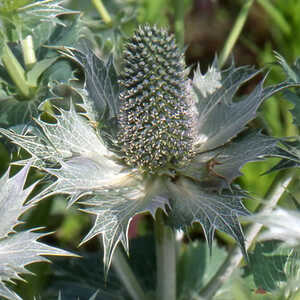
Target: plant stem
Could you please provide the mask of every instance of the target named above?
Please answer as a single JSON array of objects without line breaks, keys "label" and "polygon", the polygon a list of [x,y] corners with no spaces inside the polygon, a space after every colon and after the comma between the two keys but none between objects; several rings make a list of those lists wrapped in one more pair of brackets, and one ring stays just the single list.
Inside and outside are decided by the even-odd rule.
[{"label": "plant stem", "polygon": [[27,82],[25,76],[25,72],[23,68],[14,55],[7,44],[4,44],[3,49],[2,60],[4,65],[12,80],[16,86],[21,95],[25,97],[26,98],[28,98],[30,94],[30,90]]},{"label": "plant stem", "polygon": [[24,59],[24,62],[27,69],[31,69],[34,64],[35,64],[37,60],[36,59],[35,53],[32,36],[30,35],[28,35],[25,39],[21,41],[22,50]]},{"label": "plant stem", "polygon": [[112,20],[108,12],[102,2],[102,0],[92,0],[93,5],[94,5],[97,10],[99,14],[102,18],[104,23],[109,24],[113,23],[112,22]]},{"label": "plant stem", "polygon": [[112,265],[114,268],[120,279],[126,288],[129,294],[133,300],[145,300],[147,299],[132,270],[128,264],[120,248],[120,246],[118,246],[115,251],[114,254],[112,261]]},{"label": "plant stem", "polygon": [[[204,298],[202,299],[208,300],[212,299],[224,282],[229,279],[232,274],[239,265],[243,258],[243,255],[238,245],[236,245],[232,250],[223,264],[218,271],[208,283],[200,292],[200,296]],[[278,174],[273,182],[266,195],[264,203],[259,207],[259,212],[265,213],[270,213],[276,205],[290,183],[293,178],[293,171],[285,172],[284,171],[284,175]],[[247,251],[257,236],[263,225],[256,223],[252,223],[246,231],[245,236],[245,244]]]},{"label": "plant stem", "polygon": [[237,40],[239,36],[246,21],[249,12],[254,0],[247,0],[243,6],[230,33],[221,52],[219,60],[219,67],[221,68],[225,63]]},{"label": "plant stem", "polygon": [[174,27],[177,44],[181,47],[185,46],[184,45],[184,1],[182,0],[173,0],[174,14]]},{"label": "plant stem", "polygon": [[155,226],[156,248],[156,254],[157,276],[156,299],[159,300],[165,299],[172,300],[176,300],[176,244],[174,232],[172,230],[169,226],[165,225],[164,218],[164,214],[162,210],[158,210],[156,215]]}]

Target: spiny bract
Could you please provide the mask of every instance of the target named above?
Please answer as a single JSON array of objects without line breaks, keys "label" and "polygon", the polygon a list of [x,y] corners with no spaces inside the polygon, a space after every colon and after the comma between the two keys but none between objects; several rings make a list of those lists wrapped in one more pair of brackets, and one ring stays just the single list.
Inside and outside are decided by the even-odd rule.
[{"label": "spiny bract", "polygon": [[124,153],[125,160],[130,166],[153,172],[168,166],[176,165],[183,160],[190,157],[192,148],[191,131],[191,120],[187,101],[188,87],[183,53],[177,48],[174,37],[168,34],[165,30],[154,27],[145,26],[138,29],[125,46],[123,71],[119,82],[121,87],[119,120],[120,128],[118,139]]},{"label": "spiny bract", "polygon": [[[128,227],[134,215],[147,211],[154,216],[158,208],[168,212],[166,220],[173,229],[184,229],[196,222],[200,222],[210,247],[217,228],[234,237],[245,253],[244,237],[238,218],[249,213],[241,203],[245,193],[230,183],[241,174],[240,169],[245,163],[276,154],[277,140],[254,131],[245,131],[247,124],[256,117],[257,110],[262,102],[276,92],[290,86],[290,81],[264,88],[262,80],[249,95],[245,95],[242,99],[234,96],[240,87],[260,72],[250,66],[237,67],[233,64],[223,71],[219,70],[216,60],[204,76],[198,67],[191,80],[187,78],[182,53],[177,49],[174,39],[164,30],[142,26],[125,46],[122,75],[118,76],[111,56],[104,62],[88,49],[84,52],[71,48],[65,49],[65,55],[80,64],[85,74],[85,82],[82,89],[72,88],[73,92],[82,99],[82,103],[71,104],[69,110],[58,109],[59,113],[55,114],[56,123],[48,123],[39,118],[35,130],[30,126],[25,134],[18,134],[10,130],[0,129],[2,133],[31,154],[32,165],[58,178],[43,192],[45,196],[62,193],[70,196],[69,206],[79,200],[85,211],[96,216],[94,225],[82,241],[84,242],[102,233],[104,253],[104,262],[107,272],[114,250],[120,241],[128,252]],[[75,109],[80,106],[80,115]]]}]

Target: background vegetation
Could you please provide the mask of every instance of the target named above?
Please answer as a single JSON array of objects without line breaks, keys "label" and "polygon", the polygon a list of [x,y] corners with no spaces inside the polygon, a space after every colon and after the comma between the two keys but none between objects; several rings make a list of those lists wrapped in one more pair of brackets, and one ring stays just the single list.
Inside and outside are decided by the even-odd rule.
[{"label": "background vegetation", "polygon": [[[70,11],[80,11],[81,15],[69,13],[56,16],[57,20],[45,40],[34,41],[38,60],[55,58],[56,50],[42,47],[45,43],[51,41],[53,45],[73,46],[72,38],[77,26],[86,28],[83,33],[89,40],[90,45],[100,57],[107,57],[111,51],[120,54],[122,50],[122,43],[138,25],[147,23],[170,28],[175,35],[180,46],[186,47],[186,63],[193,69],[199,61],[203,74],[211,64],[216,54],[222,59],[225,66],[230,60],[230,56],[226,60],[226,44],[237,65],[253,65],[259,68],[272,69],[266,83],[277,83],[286,76],[276,62],[275,51],[283,56],[290,66],[300,54],[300,2],[296,0],[258,0],[254,1],[234,0],[102,0],[109,15],[104,14],[94,5],[96,1],[68,0],[61,5]],[[66,200],[61,196],[56,196],[40,203],[23,216],[27,225],[20,225],[18,229],[37,227],[44,227],[53,234],[44,238],[44,242],[82,255],[84,259],[72,258],[57,258],[52,265],[44,263],[34,264],[27,267],[38,276],[24,275],[27,283],[19,281],[11,287],[24,299],[55,299],[61,289],[63,299],[87,299],[100,288],[96,299],[120,299],[126,293],[113,269],[110,271],[107,284],[105,284],[101,263],[101,247],[96,239],[77,249],[78,245],[91,226],[90,217],[79,212],[73,208],[66,209]],[[293,293],[287,298],[278,292],[289,281],[291,272],[298,273],[300,269],[294,270],[286,270],[292,266],[297,266],[297,256],[278,247],[278,242],[272,241],[254,245],[250,249],[253,269],[245,268],[238,270],[219,291],[219,299],[274,299],[275,295],[281,299],[299,299]],[[227,254],[234,246],[233,240],[218,231],[211,258],[200,226],[194,226],[184,238],[184,246],[179,249],[178,279],[179,289],[183,296],[185,290],[199,290],[213,275],[225,259]],[[130,228],[130,265],[143,279],[141,284],[151,290],[155,281],[155,252],[153,244],[153,225],[151,216],[145,215],[134,219]],[[266,102],[260,110],[260,116],[249,125],[254,128],[262,128],[263,132],[278,137],[293,136],[298,134],[296,126],[292,124],[292,116],[289,110],[293,108],[293,104],[287,101],[283,95],[279,94]],[[244,176],[237,182],[250,192],[250,197],[244,201],[247,208],[254,212],[277,177],[277,171],[258,177],[277,163],[278,159],[270,159],[265,162],[248,163],[243,169]],[[18,122],[23,118],[30,119],[35,116],[38,104],[49,95],[51,87],[33,90],[34,99],[29,110],[20,97],[24,92],[17,90],[13,105],[0,105],[0,119],[1,127],[12,127],[21,131],[23,122]],[[45,69],[42,80],[53,80],[67,83],[72,78],[76,68],[75,64],[61,60],[57,61],[53,59],[52,63],[61,64],[54,70],[50,63]],[[10,162],[25,154],[16,152],[14,147],[6,140],[0,139],[0,176],[4,174]],[[295,179],[279,202],[280,206],[291,209],[299,209],[299,180]],[[242,88],[240,95],[251,91],[263,74]],[[27,185],[43,176],[36,171],[31,171]],[[28,26],[34,28],[33,36],[39,35],[38,29],[46,33],[47,29]],[[236,30],[236,40],[227,41],[233,30]],[[7,103],[7,95],[0,95],[0,102]],[[14,38],[12,29],[10,39],[11,43],[18,41],[18,37]],[[10,174],[14,174],[20,169],[14,166]],[[9,81],[8,90],[14,84]],[[233,290],[228,294],[229,284]],[[79,78],[84,76],[76,71]],[[43,187],[38,185],[36,192]],[[60,20],[66,27],[59,25]],[[7,22],[4,16],[1,22]],[[21,117],[26,111],[28,115]],[[264,268],[258,269],[262,263]],[[56,94],[65,92],[61,90]]]}]

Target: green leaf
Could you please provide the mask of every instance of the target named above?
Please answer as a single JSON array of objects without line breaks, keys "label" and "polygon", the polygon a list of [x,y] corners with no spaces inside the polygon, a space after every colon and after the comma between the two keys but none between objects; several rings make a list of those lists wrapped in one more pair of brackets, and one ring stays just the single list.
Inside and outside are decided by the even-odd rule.
[{"label": "green leaf", "polygon": [[120,300],[125,299],[126,292],[119,279],[113,270],[110,271],[107,282],[105,281],[103,272],[102,263],[99,257],[99,253],[81,253],[81,258],[79,259],[74,258],[68,259],[58,257],[53,260],[53,264],[51,265],[52,273],[52,279],[49,283],[46,290],[42,295],[42,299],[57,299],[57,295],[58,291],[61,291],[61,299],[79,299],[83,300],[88,299],[95,294],[95,300]]},{"label": "green leaf", "polygon": [[178,276],[177,280],[178,284],[178,300],[191,299],[197,299],[197,295],[202,287],[209,281],[218,270],[226,258],[227,254],[225,250],[218,247],[215,242],[212,245],[212,255],[210,255],[210,250],[206,243],[200,242],[193,242],[189,243],[181,256],[177,268],[178,272]]},{"label": "green leaf", "polygon": [[[59,295],[57,299],[59,300],[74,299],[75,296],[77,300],[83,299],[83,297],[81,298],[77,295],[76,297],[76,294],[75,294],[70,297],[63,297],[63,299],[60,292]],[[100,298],[97,298],[98,292],[99,291],[97,291],[89,297],[88,300],[96,300]],[[111,300],[111,298],[110,298],[106,298],[104,299]],[[69,289],[71,290],[75,287],[71,287]],[[86,294],[85,292],[84,295],[84,299],[86,295]],[[104,300],[103,297],[102,299]],[[105,297],[107,297],[106,295]]]},{"label": "green leaf", "polygon": [[238,218],[240,216],[246,216],[249,214],[241,202],[242,195],[237,192],[232,194],[216,193],[207,189],[207,191],[202,188],[196,183],[184,177],[180,177],[175,184],[171,182],[166,183],[171,194],[170,204],[171,210],[169,217],[171,223],[175,228],[182,229],[193,224],[194,222],[198,222],[202,225],[208,244],[211,250],[215,230],[218,229],[230,235],[237,241],[246,257],[247,257],[244,244],[244,236]]},{"label": "green leaf", "polygon": [[31,31],[30,34],[32,36],[33,40],[34,50],[35,50],[39,60],[41,57],[40,52],[44,53],[45,52],[45,48],[40,48],[42,47],[46,44],[49,39],[53,34],[53,33],[57,27],[57,24],[48,22],[40,22],[37,24],[29,25]]},{"label": "green leaf", "polygon": [[71,80],[75,78],[74,77],[72,66],[71,66],[69,61],[60,57],[60,58],[54,65],[49,67],[46,71],[44,76],[43,77],[43,82],[47,83],[50,87],[51,85],[53,90],[53,85],[58,85],[57,83],[69,85]]},{"label": "green leaf", "polygon": [[17,125],[22,124],[27,124],[31,120],[33,116],[37,116],[39,112],[37,107],[39,102],[37,98],[32,101],[19,101],[14,98],[7,97],[7,98],[0,102],[0,121],[1,127],[8,127]]},{"label": "green leaf", "polygon": [[[58,55],[56,50],[43,47],[35,49],[39,61],[22,77],[26,78],[26,83],[27,89],[30,95],[26,98],[20,92],[15,83],[10,80],[10,77],[4,68],[2,67],[0,76],[2,77],[3,81],[0,79],[3,90],[3,98],[0,102],[0,124],[5,128],[19,124],[25,124],[31,121],[33,117],[37,117],[39,111],[38,107],[42,100],[44,100],[51,95],[51,91],[49,91],[50,82],[53,87],[55,81],[56,86],[60,82],[69,83],[69,81],[74,78],[72,67],[70,61],[65,58]],[[52,40],[57,43],[70,42],[70,34],[72,37],[75,44],[80,35],[76,33],[78,22],[73,22],[68,30],[58,31],[60,33],[56,39],[52,38],[49,41],[50,36],[55,34],[54,27],[49,25],[49,33],[47,30],[47,25],[44,31],[39,32],[39,28],[33,28],[38,31],[38,33],[44,36],[39,38],[35,36],[40,42],[46,42],[46,40],[42,40],[46,35],[47,39],[47,43],[50,44]],[[18,57],[20,62],[21,56],[21,51],[18,45],[12,48],[14,56]]]},{"label": "green leaf", "polygon": [[3,48],[6,43],[5,35],[3,31],[1,29],[0,32],[0,57],[2,57],[3,52]]},{"label": "green leaf", "polygon": [[[133,299],[129,295],[124,285],[123,285],[113,267],[109,271],[107,279],[105,279],[105,275],[103,271],[103,263],[100,259],[99,254],[102,255],[102,249],[95,253],[80,253],[82,257],[81,259],[58,257],[53,259],[51,266],[52,272],[52,279],[49,283],[46,290],[42,295],[42,299],[57,299],[57,291],[61,290],[62,299],[68,299],[72,300],[78,297],[82,300],[88,299],[88,297],[98,289],[96,300],[129,300]],[[155,291],[155,285],[156,272],[155,263],[155,242],[152,234],[147,236],[139,237],[131,240],[130,249],[130,258],[126,259],[132,268],[132,269],[142,286],[147,291]]]},{"label": "green leaf", "polygon": [[128,258],[128,262],[140,284],[144,291],[150,291],[154,292],[155,290],[156,272],[157,274],[156,265],[156,257],[155,240],[153,235],[146,235],[140,236],[130,240],[130,255]]},{"label": "green leaf", "polygon": [[[62,0],[23,1],[9,0],[7,5],[0,12],[4,27],[8,33],[11,42],[17,42],[20,38],[20,36],[25,37],[28,35],[33,35],[35,43],[36,41],[40,46],[43,39],[41,36],[41,32],[46,33],[45,38],[51,32],[55,24],[59,24],[64,26],[64,23],[57,17],[63,14],[73,14],[77,13],[61,6]],[[45,25],[45,23],[49,23],[49,25]]]},{"label": "green leaf", "polygon": [[75,18],[77,19],[68,22],[67,20],[65,25],[63,26],[57,26],[54,32],[48,42],[48,45],[53,46],[62,46],[69,47],[73,46],[74,48],[74,42],[75,42],[79,39],[83,26],[84,26],[79,16]]},{"label": "green leaf", "polygon": [[[23,213],[32,207],[32,202],[24,204],[30,194],[34,188],[35,184],[25,189],[24,186],[30,165],[29,164],[13,177],[9,178],[8,171],[0,180],[0,210],[2,217],[0,227],[0,296],[9,299],[18,300],[22,299],[5,285],[4,281],[11,281],[14,279],[22,279],[19,274],[30,273],[25,267],[30,264],[41,261],[48,261],[43,255],[50,255],[68,256],[73,255],[66,251],[38,242],[39,239],[48,234],[34,232],[34,230],[29,230],[21,232],[15,232],[14,228],[20,223],[19,218]],[[40,200],[40,194],[33,199],[36,201]]]},{"label": "green leaf", "polygon": [[299,281],[300,259],[293,249],[283,246],[277,241],[272,240],[267,242],[258,243],[252,253],[249,253],[250,267],[246,267],[245,277],[252,276],[255,286],[266,291],[273,291],[287,287],[288,283],[295,280]]}]

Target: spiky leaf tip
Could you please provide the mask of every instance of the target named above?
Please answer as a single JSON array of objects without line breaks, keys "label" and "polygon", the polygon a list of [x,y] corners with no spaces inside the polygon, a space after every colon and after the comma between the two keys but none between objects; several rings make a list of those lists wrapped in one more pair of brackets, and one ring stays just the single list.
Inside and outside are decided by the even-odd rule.
[{"label": "spiky leaf tip", "polygon": [[48,233],[35,232],[39,228],[19,232],[15,232],[14,228],[22,222],[18,218],[33,206],[33,200],[37,201],[41,199],[40,194],[38,194],[26,204],[25,203],[28,197],[36,185],[34,184],[24,189],[25,184],[30,166],[28,163],[22,170],[12,177],[9,177],[9,170],[0,180],[0,212],[2,217],[0,223],[0,297],[12,300],[22,300],[19,296],[7,286],[5,282],[14,282],[15,279],[22,280],[21,274],[32,274],[26,268],[27,265],[38,262],[46,262],[50,261],[43,255],[58,256],[76,256],[68,252],[45,244],[38,241]]},{"label": "spiky leaf tip", "polygon": [[119,81],[121,90],[120,97],[120,104],[119,123],[120,129],[118,139],[123,152],[125,161],[129,165],[151,173],[155,173],[163,168],[176,165],[191,156],[192,143],[191,138],[191,127],[188,104],[186,100],[188,95],[187,89],[188,83],[186,76],[183,53],[177,47],[174,37],[165,30],[145,25],[139,28],[125,46],[123,70]]}]

